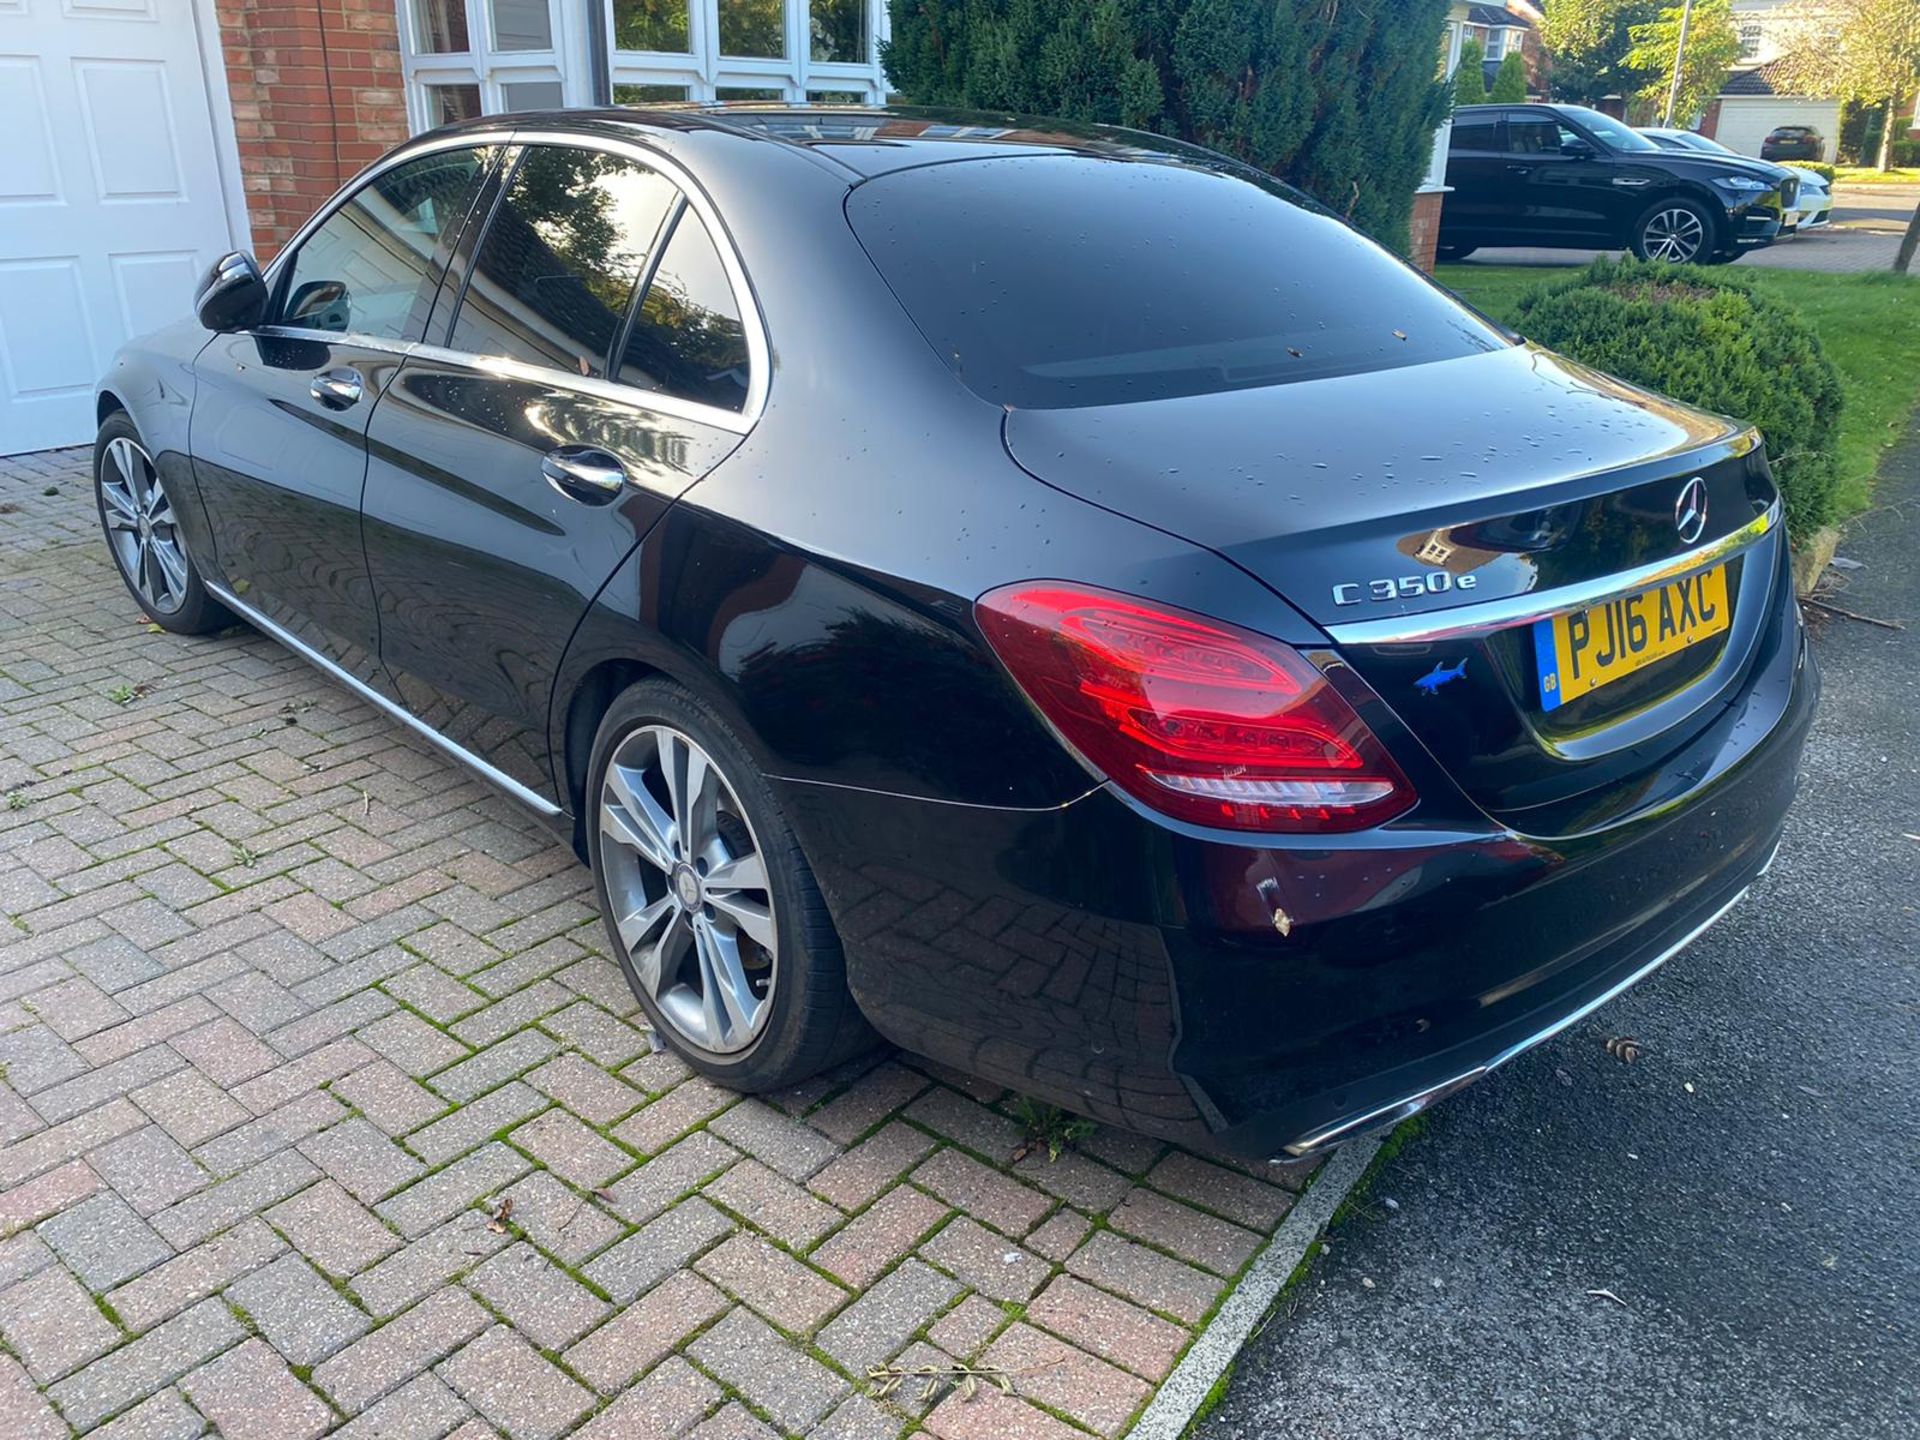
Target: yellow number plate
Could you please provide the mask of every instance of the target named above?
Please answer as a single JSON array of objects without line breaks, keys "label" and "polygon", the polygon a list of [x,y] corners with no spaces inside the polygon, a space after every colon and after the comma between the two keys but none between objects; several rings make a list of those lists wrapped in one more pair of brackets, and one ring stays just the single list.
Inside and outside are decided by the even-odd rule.
[{"label": "yellow number plate", "polygon": [[1549,711],[1727,629],[1731,621],[1724,565],[1632,596],[1536,622],[1534,632],[1542,708]]}]

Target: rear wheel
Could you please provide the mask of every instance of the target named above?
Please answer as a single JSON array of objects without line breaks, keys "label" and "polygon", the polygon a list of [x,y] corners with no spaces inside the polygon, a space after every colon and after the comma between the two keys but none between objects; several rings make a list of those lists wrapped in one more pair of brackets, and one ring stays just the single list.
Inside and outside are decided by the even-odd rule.
[{"label": "rear wheel", "polygon": [[794,1083],[860,1048],[872,1039],[847,990],[842,952],[813,875],[764,778],[725,723],[699,700],[666,680],[647,680],[622,693],[608,710],[595,740],[587,793],[589,850],[598,896],[614,952],[650,1021],[670,1046],[702,1074],[735,1088],[760,1091]]},{"label": "rear wheel", "polygon": [[128,589],[153,623],[178,634],[206,634],[233,624],[233,616],[206,592],[178,525],[174,501],[131,419],[123,412],[114,412],[102,423],[95,444],[94,467],[97,507],[107,544]]},{"label": "rear wheel", "polygon": [[1715,251],[1715,232],[1712,218],[1701,205],[1687,199],[1669,198],[1655,203],[1644,212],[1634,227],[1631,248],[1638,258],[1679,264],[1708,262]]},{"label": "rear wheel", "polygon": [[1436,245],[1436,261],[1443,263],[1452,263],[1463,259],[1475,252],[1478,247],[1472,244]]}]

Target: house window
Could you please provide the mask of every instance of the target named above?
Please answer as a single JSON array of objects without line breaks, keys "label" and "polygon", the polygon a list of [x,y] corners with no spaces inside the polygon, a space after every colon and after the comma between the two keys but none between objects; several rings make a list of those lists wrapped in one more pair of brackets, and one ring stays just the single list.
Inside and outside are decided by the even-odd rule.
[{"label": "house window", "polygon": [[1738,35],[1741,58],[1754,58],[1760,52],[1763,36],[1763,25],[1756,23],[1744,23],[1739,26]]},{"label": "house window", "polygon": [[1486,60],[1497,61],[1504,57],[1508,36],[1510,32],[1507,28],[1494,28],[1489,31],[1485,51]]}]

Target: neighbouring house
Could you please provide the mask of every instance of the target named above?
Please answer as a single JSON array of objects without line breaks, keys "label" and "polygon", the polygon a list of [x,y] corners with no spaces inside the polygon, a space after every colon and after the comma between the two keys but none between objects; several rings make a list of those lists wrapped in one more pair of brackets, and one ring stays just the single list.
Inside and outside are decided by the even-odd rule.
[{"label": "neighbouring house", "polygon": [[1533,19],[1521,10],[1534,7],[1507,8],[1491,4],[1454,4],[1449,23],[1458,23],[1462,41],[1477,40],[1484,50],[1484,84],[1491,89],[1506,56],[1520,52],[1527,66],[1529,95],[1536,97],[1543,93],[1539,84],[1540,61],[1543,53]]},{"label": "neighbouring house", "polygon": [[1741,58],[1716,97],[1699,117],[1698,131],[1741,153],[1758,157],[1763,139],[1779,125],[1810,125],[1825,139],[1824,161],[1833,161],[1840,128],[1840,100],[1806,95],[1794,84],[1784,57],[1804,6],[1801,0],[1734,0],[1734,19],[1741,45]]},{"label": "neighbouring house", "polygon": [[90,440],[95,427],[92,387],[123,340],[184,313],[198,275],[227,249],[252,248],[264,262],[340,184],[407,135],[459,117],[570,105],[690,99],[882,100],[887,89],[878,49],[889,28],[884,0],[72,0],[0,3],[0,351],[0,455]]}]

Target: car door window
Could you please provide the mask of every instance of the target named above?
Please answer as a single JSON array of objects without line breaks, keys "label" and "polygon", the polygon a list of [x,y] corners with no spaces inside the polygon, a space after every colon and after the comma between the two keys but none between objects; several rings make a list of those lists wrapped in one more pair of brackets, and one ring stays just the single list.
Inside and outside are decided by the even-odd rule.
[{"label": "car door window", "polygon": [[1509,116],[1506,127],[1508,153],[1532,157],[1560,155],[1566,142],[1579,139],[1578,135],[1568,127],[1548,116]]},{"label": "car door window", "polygon": [[478,147],[434,152],[383,171],[331,214],[301,245],[288,268],[278,322],[284,325],[394,341],[419,340],[437,280],[432,258],[443,240],[451,244],[494,158],[491,147]]},{"label": "car door window", "polygon": [[679,193],[671,183],[653,169],[625,156],[565,146],[531,146],[525,151],[479,245],[448,343],[458,351],[511,359],[603,379],[607,361],[650,252]]},{"label": "car door window", "polygon": [[1462,120],[1456,120],[1452,129],[1449,144],[1450,152],[1484,152],[1498,149],[1497,136],[1498,122],[1496,117],[1486,116]]},{"label": "car door window", "polygon": [[750,359],[740,310],[715,242],[696,212],[686,207],[678,219],[634,319],[616,376],[627,385],[737,412],[745,409],[750,379]]}]

